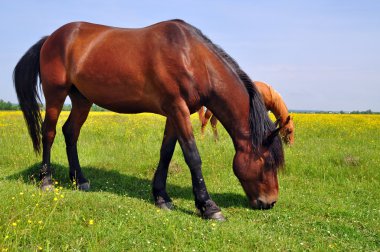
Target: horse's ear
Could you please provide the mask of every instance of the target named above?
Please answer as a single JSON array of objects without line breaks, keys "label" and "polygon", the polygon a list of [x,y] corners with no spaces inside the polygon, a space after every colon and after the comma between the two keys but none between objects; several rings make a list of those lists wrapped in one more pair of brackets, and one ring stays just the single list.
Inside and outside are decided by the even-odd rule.
[{"label": "horse's ear", "polygon": [[280,118],[276,120],[275,125],[278,124],[279,124],[279,127],[278,127],[270,133],[266,139],[265,138],[264,145],[267,146],[271,145],[274,139],[279,133],[282,128],[288,124],[290,120],[290,116],[288,116],[284,124],[282,124],[278,122]]},{"label": "horse's ear", "polygon": [[289,123],[291,119],[290,115],[289,114],[284,124],[280,126],[282,127],[281,128],[288,124]]},{"label": "horse's ear", "polygon": [[264,146],[268,147],[272,144],[274,139],[278,134],[281,129],[281,127],[279,127],[277,128],[270,133],[264,141],[263,144]]},{"label": "horse's ear", "polygon": [[276,121],[274,123],[276,128],[277,127],[278,127],[280,123],[281,119],[281,117],[278,117]]}]

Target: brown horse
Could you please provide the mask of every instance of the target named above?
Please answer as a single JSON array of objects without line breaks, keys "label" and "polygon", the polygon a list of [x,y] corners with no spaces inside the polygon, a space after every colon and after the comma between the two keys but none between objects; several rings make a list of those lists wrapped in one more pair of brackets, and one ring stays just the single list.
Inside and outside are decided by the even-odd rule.
[{"label": "brown horse", "polygon": [[[257,81],[253,81],[257,89],[260,93],[263,99],[265,105],[267,109],[273,113],[277,120],[277,121],[282,127],[280,131],[280,134],[285,143],[289,145],[294,145],[294,124],[293,120],[290,116],[286,105],[279,93],[276,91],[269,85],[263,82]],[[218,132],[216,127],[218,120],[209,109],[203,107],[198,111],[201,124],[201,133],[203,138],[204,134],[205,128],[209,120],[212,127],[214,136],[217,141],[218,137]],[[286,121],[289,116],[289,122]]]},{"label": "brown horse", "polygon": [[[70,96],[72,103],[72,110],[62,129],[65,139],[71,179],[77,182],[79,189],[88,190],[90,185],[81,170],[77,150],[77,142],[81,127],[85,121],[93,103],[119,113],[153,112],[167,117],[158,167],[153,178],[153,195],[156,205],[162,208],[171,208],[171,200],[166,191],[168,168],[177,140],[179,141],[185,160],[190,169],[196,206],[204,218],[223,219],[220,208],[210,198],[201,170],[201,161],[195,142],[190,118],[190,114],[200,109],[203,104],[209,107],[220,120],[232,138],[236,152],[233,162],[233,169],[241,184],[253,208],[266,209],[273,207],[278,197],[278,186],[277,171],[284,163],[283,149],[278,134],[280,129],[275,127],[268,116],[259,93],[249,78],[226,52],[214,44],[196,28],[180,20],[172,20],[137,29],[127,29],[80,22],[66,24],[47,37],[43,38],[30,48],[17,64],[13,73],[15,88],[36,153],[40,151],[42,133],[42,165],[40,173],[42,189],[52,187],[52,176],[50,158],[51,149],[56,133],[57,120],[66,97]],[[40,78],[46,102],[46,113],[43,123],[40,115],[37,90],[38,75]]]}]

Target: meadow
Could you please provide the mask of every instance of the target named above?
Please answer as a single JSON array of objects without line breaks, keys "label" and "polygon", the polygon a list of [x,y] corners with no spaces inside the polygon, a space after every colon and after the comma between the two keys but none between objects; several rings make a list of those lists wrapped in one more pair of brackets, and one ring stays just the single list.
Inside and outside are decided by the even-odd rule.
[{"label": "meadow", "polygon": [[232,170],[233,146],[228,135],[219,123],[220,140],[215,142],[209,127],[203,140],[200,135],[200,124],[195,114],[192,118],[194,131],[203,164],[203,173],[211,196],[222,209],[227,221],[221,222],[203,220],[196,214],[192,193],[190,173],[185,163],[178,143],[169,170],[168,191],[176,208],[172,211],[162,211],[154,206],[151,195],[151,182],[159,157],[159,151],[162,140],[165,118],[151,114],[123,115],[107,112],[92,112],[82,129],[78,145],[79,157],[85,174],[91,182],[91,192],[82,192],[75,189],[68,177],[68,165],[61,128],[69,112],[63,112],[60,117],[52,153],[55,184],[54,192],[42,193],[37,187],[36,181],[41,160],[34,153],[21,112],[0,112],[0,251],[256,251],[380,251],[380,115],[368,115],[293,114],[296,128],[296,141],[293,147],[285,147],[286,167],[279,173],[280,193],[279,199],[274,209],[263,211],[251,210],[245,195]]}]

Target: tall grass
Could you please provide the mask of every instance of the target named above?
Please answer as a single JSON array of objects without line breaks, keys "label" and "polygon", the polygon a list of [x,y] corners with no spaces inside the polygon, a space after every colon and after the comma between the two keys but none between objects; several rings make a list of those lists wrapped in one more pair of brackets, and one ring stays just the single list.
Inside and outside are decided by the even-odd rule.
[{"label": "tall grass", "polygon": [[78,145],[80,160],[85,174],[91,183],[91,192],[86,193],[75,190],[69,180],[64,141],[60,129],[69,113],[63,112],[58,123],[57,134],[52,153],[56,191],[42,194],[37,188],[35,180],[38,175],[40,158],[34,155],[28,134],[20,112],[0,112],[0,251],[66,251],[79,250],[102,251],[166,251],[248,251],[303,250],[380,251],[380,116],[362,115],[316,115],[294,114],[296,129],[296,145],[291,148],[286,147],[286,168],[279,174],[280,188],[280,198],[273,210],[263,211],[250,210],[244,193],[232,170],[233,145],[225,130],[219,124],[220,140],[215,143],[210,128],[206,132],[206,136],[201,140],[197,117],[193,117],[193,125],[198,147],[202,158],[204,177],[211,196],[222,209],[227,221],[222,223],[203,220],[196,215],[192,193],[190,174],[178,145],[169,170],[168,191],[177,207],[171,212],[159,210],[153,205],[151,197],[151,182],[158,160],[165,119],[151,114],[131,115],[121,115],[108,112],[92,112],[82,129]]}]

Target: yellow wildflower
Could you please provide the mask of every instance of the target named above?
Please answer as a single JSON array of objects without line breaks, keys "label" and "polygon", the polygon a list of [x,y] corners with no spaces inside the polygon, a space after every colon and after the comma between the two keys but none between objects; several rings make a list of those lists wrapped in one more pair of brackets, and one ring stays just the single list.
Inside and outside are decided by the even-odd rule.
[{"label": "yellow wildflower", "polygon": [[94,220],[92,219],[90,219],[88,223],[89,225],[93,225],[94,224]]}]

